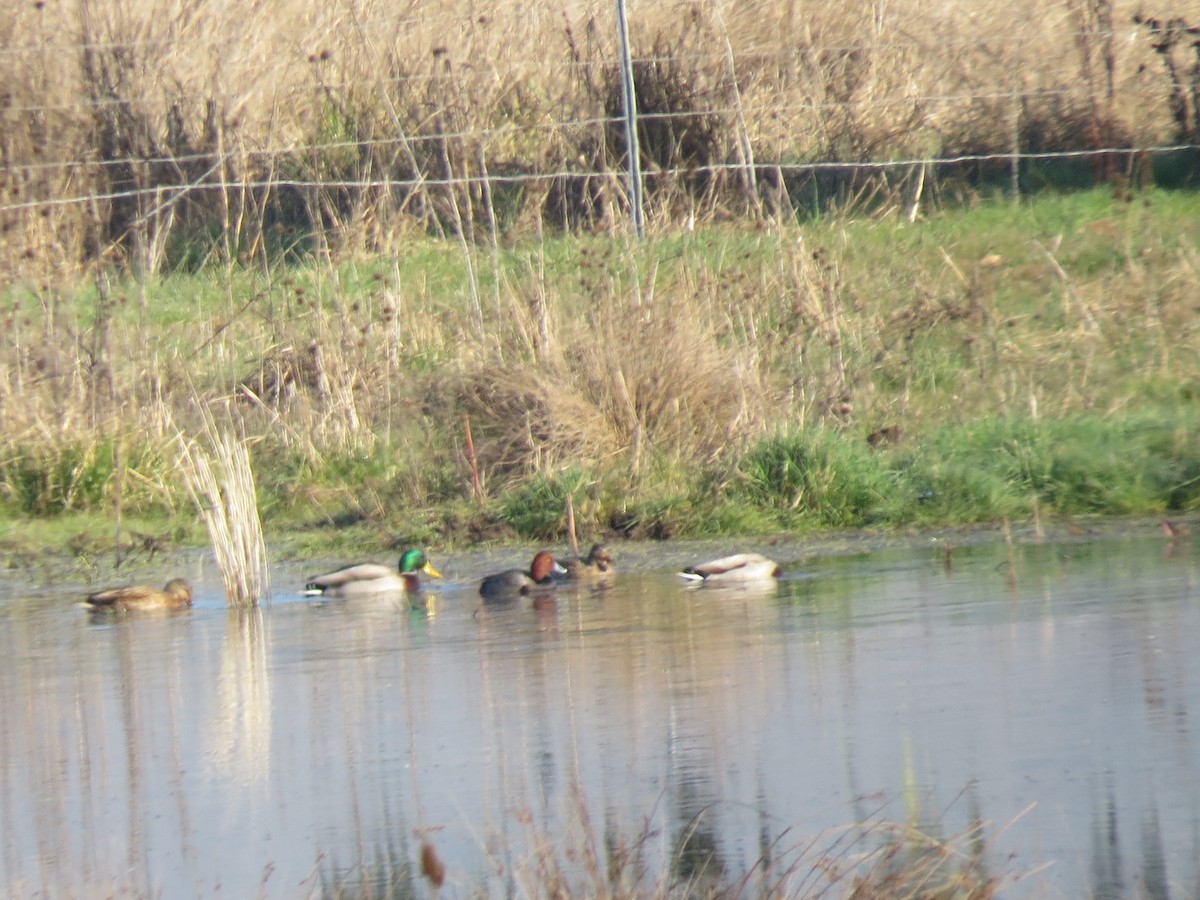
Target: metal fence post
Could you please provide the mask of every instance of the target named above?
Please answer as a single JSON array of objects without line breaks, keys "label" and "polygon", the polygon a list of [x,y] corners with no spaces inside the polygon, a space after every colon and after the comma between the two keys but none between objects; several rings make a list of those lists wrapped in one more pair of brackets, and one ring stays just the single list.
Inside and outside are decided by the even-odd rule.
[{"label": "metal fence post", "polygon": [[642,200],[642,177],[640,163],[640,152],[637,127],[636,99],[626,6],[625,0],[616,0],[619,35],[622,63],[623,96],[625,113],[625,129],[631,214],[635,230],[639,238],[644,238],[645,234]]}]

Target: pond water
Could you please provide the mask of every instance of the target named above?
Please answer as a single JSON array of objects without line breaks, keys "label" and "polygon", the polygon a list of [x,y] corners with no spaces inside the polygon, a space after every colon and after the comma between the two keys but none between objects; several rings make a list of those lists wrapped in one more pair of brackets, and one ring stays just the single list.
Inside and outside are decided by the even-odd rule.
[{"label": "pond water", "polygon": [[927,538],[885,547],[780,545],[764,548],[785,565],[783,582],[769,592],[688,590],[672,572],[719,549],[692,544],[614,545],[621,574],[608,590],[562,590],[555,603],[480,611],[476,582],[490,568],[527,563],[520,552],[434,556],[445,576],[417,610],[394,602],[321,602],[294,591],[320,564],[275,568],[273,603],[255,611],[227,611],[212,564],[200,555],[139,581],[186,575],[198,589],[197,607],[182,613],[95,619],[74,605],[88,585],[28,586],[0,577],[0,888],[6,896],[306,897],[431,891],[419,873],[420,847],[427,841],[446,868],[442,896],[546,895],[555,877],[592,896],[617,869],[644,894],[665,883],[740,887],[746,896],[813,894],[853,863],[882,866],[870,853],[902,833],[912,848],[917,830],[954,852],[950,866],[978,865],[1009,896],[1196,896],[1200,886],[1200,750],[1192,730],[1191,705],[1200,701],[1200,547],[1171,543],[1147,523],[1112,533],[1045,540],[955,536],[949,557]]}]

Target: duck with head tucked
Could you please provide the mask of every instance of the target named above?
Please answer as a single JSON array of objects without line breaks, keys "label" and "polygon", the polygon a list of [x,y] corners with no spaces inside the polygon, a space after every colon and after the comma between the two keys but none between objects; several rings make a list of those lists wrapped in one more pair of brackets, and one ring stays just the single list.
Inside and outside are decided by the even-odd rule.
[{"label": "duck with head tucked", "polygon": [[769,584],[779,577],[781,570],[777,563],[757,553],[742,553],[721,558],[689,567],[680,572],[680,576],[705,586],[740,586]]},{"label": "duck with head tucked", "polygon": [[188,582],[180,577],[167,582],[163,589],[144,586],[128,586],[110,589],[92,593],[86,598],[85,605],[94,611],[109,611],[118,612],[156,610],[174,610],[187,608],[192,605],[192,590]]},{"label": "duck with head tucked", "polygon": [[529,571],[513,569],[486,576],[481,582],[479,594],[486,600],[510,600],[519,596],[549,591],[555,587],[555,577],[566,574],[566,569],[557,562],[550,551],[544,550],[536,554],[532,561]]},{"label": "duck with head tucked", "polygon": [[416,594],[421,588],[419,573],[423,572],[432,577],[441,578],[442,574],[434,568],[421,549],[409,549],[400,558],[397,569],[370,563],[350,565],[310,579],[303,590],[306,595],[318,595],[333,598],[341,598],[374,594]]},{"label": "duck with head tucked", "polygon": [[580,557],[567,560],[560,560],[559,564],[565,569],[565,577],[572,580],[595,580],[607,578],[615,574],[615,565],[613,557],[607,547],[599,542],[591,547],[589,554],[585,557]]}]

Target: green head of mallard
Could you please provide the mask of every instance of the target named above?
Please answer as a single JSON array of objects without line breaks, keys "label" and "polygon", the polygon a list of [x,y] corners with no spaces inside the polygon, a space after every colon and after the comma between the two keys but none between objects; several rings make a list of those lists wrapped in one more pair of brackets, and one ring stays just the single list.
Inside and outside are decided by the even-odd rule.
[{"label": "green head of mallard", "polygon": [[423,572],[432,577],[442,578],[441,573],[437,571],[427,559],[424,552],[419,549],[409,549],[401,556],[399,564],[399,572],[403,575]]}]

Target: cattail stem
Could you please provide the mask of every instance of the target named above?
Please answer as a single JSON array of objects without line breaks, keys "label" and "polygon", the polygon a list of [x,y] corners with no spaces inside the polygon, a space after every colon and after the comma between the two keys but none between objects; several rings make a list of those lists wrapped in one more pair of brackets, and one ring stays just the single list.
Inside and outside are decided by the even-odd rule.
[{"label": "cattail stem", "polygon": [[464,414],[463,418],[465,431],[465,437],[472,478],[472,485],[473,495],[477,504],[483,506],[483,495],[471,429],[468,415]]},{"label": "cattail stem", "polygon": [[572,551],[575,556],[579,556],[579,550],[576,532],[575,519],[572,496],[568,493],[565,502],[567,521],[568,534]]},{"label": "cattail stem", "polygon": [[119,441],[114,441],[113,448],[114,488],[114,533],[115,570],[119,572],[122,561],[121,535],[122,527],[122,502],[123,480],[123,466]]}]

